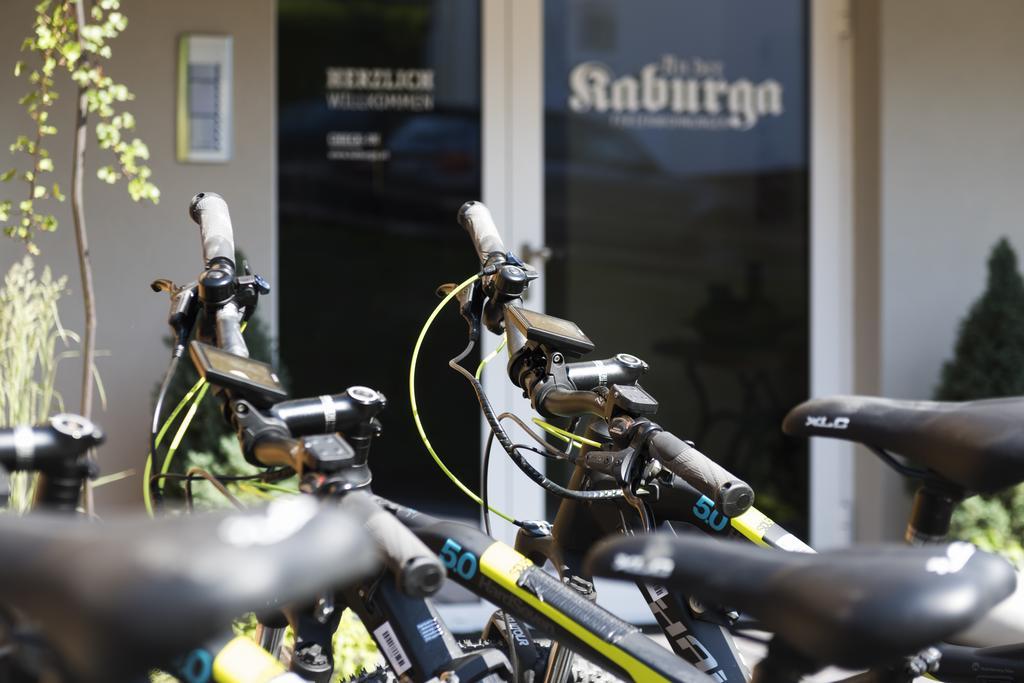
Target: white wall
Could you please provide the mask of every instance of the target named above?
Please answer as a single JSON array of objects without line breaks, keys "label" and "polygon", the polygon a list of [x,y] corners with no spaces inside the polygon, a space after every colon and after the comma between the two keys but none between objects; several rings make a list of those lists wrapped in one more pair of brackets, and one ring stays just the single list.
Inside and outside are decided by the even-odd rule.
[{"label": "white wall", "polygon": [[895,397],[929,398],[937,383],[942,362],[951,355],[958,322],[985,286],[985,261],[995,240],[1006,234],[1017,249],[1024,249],[1024,40],[1024,4],[1018,0],[905,0],[882,3],[882,160],[881,164],[882,272],[882,392]]},{"label": "white wall", "polygon": [[[857,60],[857,147],[855,187],[857,326],[856,391],[898,398],[930,399],[937,384],[943,362],[951,356],[959,322],[985,286],[987,256],[994,242],[1005,234],[1018,250],[1024,249],[1024,81],[1021,77],[1024,43],[1019,38],[1024,22],[1024,4],[1016,0],[881,0],[858,1],[854,7]],[[861,541],[901,538],[908,507],[901,479],[860,448],[857,465],[856,538]]]},{"label": "white wall", "polygon": [[[109,441],[99,452],[101,469],[108,473],[141,465],[146,452],[153,387],[162,375],[168,353],[161,340],[166,333],[167,299],[148,290],[150,281],[160,276],[188,282],[202,268],[197,231],[185,213],[192,194],[203,189],[221,193],[230,204],[238,245],[245,249],[254,268],[276,284],[276,121],[275,61],[276,8],[273,0],[179,0],[175,2],[129,3],[124,9],[129,18],[128,30],[112,44],[114,56],[108,68],[111,76],[127,85],[137,96],[130,106],[138,121],[138,133],[150,146],[154,179],[163,193],[159,206],[135,205],[122,187],[109,187],[94,178],[99,156],[94,144],[89,150],[85,199],[98,300],[98,347],[111,353],[97,362],[108,393],[108,407],[93,416],[107,431]],[[225,165],[184,165],[174,162],[177,37],[186,32],[228,33],[234,36],[234,159]],[[0,168],[9,166],[6,148],[16,134],[27,132],[30,121],[16,103],[26,84],[9,76],[23,38],[31,31],[33,1],[7,2],[0,28]],[[40,236],[41,263],[69,276],[69,291],[61,312],[66,327],[82,331],[81,298],[69,205],[57,206],[60,226],[56,234]],[[68,189],[72,92],[65,81],[57,83],[63,97],[51,119],[61,133],[48,143],[59,172],[54,179]],[[100,514],[112,505],[141,501],[141,481],[139,477],[96,490]],[[61,387],[69,410],[78,408],[80,366],[70,361],[62,369]],[[19,243],[0,237],[0,270],[25,253]],[[274,296],[264,300],[264,317],[275,321]],[[13,187],[2,185],[0,198],[12,196]]]}]

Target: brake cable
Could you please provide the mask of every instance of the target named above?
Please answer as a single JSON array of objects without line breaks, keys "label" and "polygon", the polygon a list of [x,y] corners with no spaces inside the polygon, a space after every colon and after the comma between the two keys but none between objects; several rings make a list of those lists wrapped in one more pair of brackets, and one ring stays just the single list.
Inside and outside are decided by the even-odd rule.
[{"label": "brake cable", "polygon": [[474,375],[477,380],[480,380],[483,371],[486,365],[490,363],[504,348],[507,342],[507,335],[503,335],[501,341],[497,347],[490,353],[486,357],[482,359]]},{"label": "brake cable", "polygon": [[[143,496],[146,509],[151,518],[154,514],[151,495],[152,468],[156,449],[159,446],[171,425],[181,411],[188,405],[195,395],[205,384],[205,378],[200,378],[183,397],[175,408],[158,429],[156,427],[158,412],[162,403],[162,397],[158,399],[154,415],[151,444],[151,449],[146,460],[143,476]],[[171,363],[176,363],[176,357]]]},{"label": "brake cable", "polygon": [[[469,341],[465,349],[455,358],[449,361],[449,367],[463,375],[471,383],[482,411],[495,437],[518,468],[535,483],[549,492],[564,498],[583,501],[608,500],[624,498],[623,491],[616,489],[577,491],[562,486],[547,477],[533,466],[525,457],[520,454],[495,415],[493,407],[480,382],[473,374],[460,365],[460,361],[466,357],[475,346],[479,328],[471,332]],[[417,340],[410,375],[410,396],[414,398],[412,381],[418,352],[426,333],[441,309],[463,289],[476,281],[482,274],[477,273],[452,289],[433,311],[429,317]],[[461,489],[481,506],[483,501],[458,481]],[[413,407],[414,418],[423,439],[427,442],[418,418],[418,412],[414,402]],[[435,456],[435,460],[441,465],[440,461]]]},{"label": "brake cable", "polygon": [[[181,441],[191,424],[200,404],[205,397],[210,385],[205,378],[200,377],[179,402],[175,408],[157,430],[156,426],[165,396],[180,359],[180,355],[174,355],[169,365],[163,381],[159,390],[154,412],[151,430],[151,447],[145,465],[143,475],[143,496],[146,513],[153,518],[154,513],[151,488],[153,475],[152,471],[156,451],[174,420],[185,407],[191,402],[188,410],[172,440],[161,467],[158,487],[161,493],[164,488],[164,482],[174,456]],[[248,321],[243,321],[238,330],[244,334]]]},{"label": "brake cable", "polygon": [[[495,415],[493,407],[480,382],[468,371],[453,360],[448,365],[468,379],[475,392],[482,411],[495,437],[512,460],[532,481],[551,493],[569,499],[587,501],[616,499],[624,497],[624,493],[617,489],[578,491],[563,487],[547,477],[533,466],[525,457],[520,454]],[[466,355],[475,346],[475,341],[471,339],[462,355]]]},{"label": "brake cable", "polygon": [[[435,308],[427,319],[415,343],[410,364],[409,379],[409,395],[413,419],[419,435],[426,449],[441,470],[454,485],[478,505],[484,506],[483,500],[466,486],[444,463],[435,451],[426,434],[419,413],[415,389],[415,375],[420,349],[428,331],[441,310],[464,289],[477,281],[481,277],[478,273],[465,280],[450,291]],[[503,519],[517,526],[521,525],[520,521],[495,508],[488,505],[488,509]]]},{"label": "brake cable", "polygon": [[[210,384],[204,381],[181,422],[169,446],[160,470],[161,474],[168,473],[171,463],[184,436],[191,424],[194,418],[199,406],[209,390]],[[163,488],[161,485],[161,492]]]},{"label": "brake cable", "polygon": [[567,443],[571,446],[581,447],[585,445],[597,448],[603,447],[599,442],[577,435],[569,431],[548,423],[537,417],[533,417],[532,421],[546,432]]}]

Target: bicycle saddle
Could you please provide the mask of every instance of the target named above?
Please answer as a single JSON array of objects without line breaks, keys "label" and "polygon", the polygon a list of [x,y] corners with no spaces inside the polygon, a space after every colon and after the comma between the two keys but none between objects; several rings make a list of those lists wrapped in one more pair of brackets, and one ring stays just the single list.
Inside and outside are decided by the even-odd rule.
[{"label": "bicycle saddle", "polygon": [[750,614],[792,649],[816,665],[834,665],[854,669],[885,665],[939,642],[974,622],[1014,590],[1017,576],[1008,562],[965,543],[912,548],[901,546],[872,546],[813,554],[785,552],[691,534],[680,536],[654,534],[601,541],[588,556],[586,566],[595,575],[661,584],[671,584],[704,601],[726,605]]},{"label": "bicycle saddle", "polygon": [[311,598],[320,590],[352,583],[368,575],[378,567],[377,549],[354,517],[339,510],[319,506],[311,497],[282,498],[258,510],[156,519],[137,517],[98,524],[67,517],[1,515],[0,525],[0,603],[17,608],[41,628],[47,640],[77,677],[89,681],[124,680],[124,674],[158,665],[186,652],[229,627],[233,618],[266,605],[271,598],[284,602]]},{"label": "bicycle saddle", "polygon": [[783,422],[783,432],[792,435],[823,436],[857,442],[896,453],[937,473],[949,481],[973,492],[991,493],[1024,481],[1024,398],[1007,398],[965,402],[908,401],[859,396],[839,396],[807,401],[790,410]]}]

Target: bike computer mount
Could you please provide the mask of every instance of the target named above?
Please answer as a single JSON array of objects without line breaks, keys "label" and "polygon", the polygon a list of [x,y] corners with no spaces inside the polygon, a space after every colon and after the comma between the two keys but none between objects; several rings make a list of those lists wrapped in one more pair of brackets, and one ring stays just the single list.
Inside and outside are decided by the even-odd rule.
[{"label": "bike computer mount", "polygon": [[273,369],[269,364],[231,353],[212,345],[194,340],[189,345],[190,355],[197,370],[210,384],[229,390],[238,398],[244,399],[259,407],[268,407],[287,398],[287,393]]}]

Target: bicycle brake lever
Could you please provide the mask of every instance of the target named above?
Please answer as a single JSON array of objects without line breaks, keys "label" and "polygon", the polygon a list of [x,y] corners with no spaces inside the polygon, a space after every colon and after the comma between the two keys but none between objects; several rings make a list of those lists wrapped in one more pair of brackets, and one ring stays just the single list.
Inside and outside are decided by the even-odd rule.
[{"label": "bicycle brake lever", "polygon": [[152,291],[157,292],[165,291],[170,295],[170,311],[168,317],[168,324],[175,333],[175,345],[173,353],[176,357],[182,355],[187,341],[193,329],[198,311],[197,289],[199,285],[195,282],[180,287],[168,279],[161,278],[154,281],[150,284]]},{"label": "bicycle brake lever", "polygon": [[164,291],[172,293],[177,286],[169,279],[162,278],[153,281],[150,285],[153,292],[159,292]]},{"label": "bicycle brake lever", "polygon": [[[468,325],[470,338],[475,342],[479,337],[479,332],[484,300],[481,289],[476,282],[459,292],[456,296],[459,306],[459,312]],[[448,296],[457,285],[449,283],[438,287],[436,291],[439,296]]]}]

